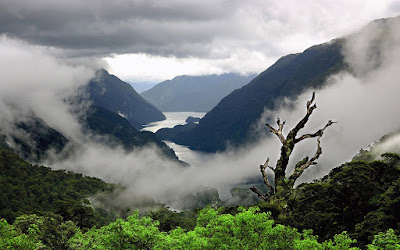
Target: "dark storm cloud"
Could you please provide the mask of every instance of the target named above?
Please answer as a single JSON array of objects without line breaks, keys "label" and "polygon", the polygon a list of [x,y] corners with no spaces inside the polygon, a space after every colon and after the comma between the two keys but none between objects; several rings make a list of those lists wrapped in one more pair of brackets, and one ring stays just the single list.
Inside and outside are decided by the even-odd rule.
[{"label": "dark storm cloud", "polygon": [[[314,44],[321,43],[346,34],[374,19],[391,15],[395,12],[396,4],[389,5],[394,1],[386,0],[335,0],[322,0],[318,1],[308,0],[297,1],[293,0],[249,0],[245,1],[233,0],[158,0],[72,0],[68,1],[52,0],[1,0],[0,5],[0,32],[40,45],[56,47],[67,53],[69,57],[83,57],[90,56],[105,57],[111,54],[140,53],[155,55],[180,57],[223,58],[240,58],[239,62],[247,59],[249,54],[257,52],[268,61],[289,53],[299,52]],[[358,15],[354,15],[356,9]]]},{"label": "dark storm cloud", "polygon": [[222,1],[201,2],[177,1],[130,1],[126,0],[112,1],[61,1],[45,0],[35,1],[25,0],[19,1],[7,0],[0,2],[0,33],[6,33],[38,44],[62,48],[72,51],[77,50],[81,53],[94,54],[137,52],[168,55],[177,55],[190,53],[195,54],[205,52],[198,45],[210,42],[217,33],[226,25],[221,21],[230,13],[234,12],[235,5]]}]

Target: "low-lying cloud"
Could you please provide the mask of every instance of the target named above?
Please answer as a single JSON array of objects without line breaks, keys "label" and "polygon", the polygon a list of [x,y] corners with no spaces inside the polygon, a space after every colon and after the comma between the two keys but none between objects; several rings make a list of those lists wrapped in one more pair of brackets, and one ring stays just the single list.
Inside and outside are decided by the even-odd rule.
[{"label": "low-lying cloud", "polygon": [[[383,135],[396,131],[400,128],[400,117],[396,114],[400,103],[398,96],[400,92],[400,85],[398,81],[400,74],[399,70],[400,64],[400,36],[398,32],[400,25],[398,17],[382,24],[375,23],[355,35],[348,37],[344,51],[345,59],[352,73],[344,72],[335,75],[330,78],[325,88],[317,91],[316,97],[317,107],[303,133],[314,132],[323,127],[329,119],[339,122],[326,129],[322,140],[323,154],[318,161],[319,165],[310,167],[303,177],[302,181],[309,181],[315,178],[325,175],[328,171],[344,162],[349,160],[363,148],[380,139]],[[270,118],[278,116],[287,121],[286,131],[297,123],[305,113],[305,104],[311,97],[311,91],[300,95],[297,100],[289,101],[290,105],[286,103],[283,107],[294,107],[294,109],[283,108],[275,112],[268,111],[263,115]],[[293,154],[290,164],[292,166],[307,155],[314,156],[316,148],[316,139],[311,139],[305,143],[299,143]],[[388,26],[387,30],[380,25]]]},{"label": "low-lying cloud", "polygon": [[[126,187],[123,195],[119,194],[125,206],[135,207],[140,197],[147,196],[157,202],[161,202],[178,209],[182,207],[180,203],[180,197],[196,192],[203,188],[210,187],[218,188],[222,198],[229,199],[229,188],[260,175],[258,167],[267,157],[271,158],[271,166],[279,155],[280,145],[278,139],[269,137],[254,145],[206,157],[202,163],[185,169],[176,163],[161,156],[159,149],[150,147],[130,152],[96,143],[80,135],[80,126],[69,110],[69,106],[63,101],[93,76],[93,71],[89,68],[81,66],[72,66],[54,57],[45,49],[3,36],[0,40],[0,49],[4,84],[0,85],[1,128],[29,112],[33,112],[51,126],[69,137],[81,141],[79,148],[69,158],[60,160],[54,157],[47,164],[56,169],[67,169],[98,177],[110,182],[119,183]],[[317,107],[303,132],[314,132],[324,126],[329,119],[339,122],[328,128],[322,139],[323,154],[318,161],[319,165],[311,167],[302,180],[307,181],[323,176],[331,169],[352,158],[357,152],[382,136],[399,128],[400,118],[396,113],[400,103],[398,96],[400,89],[398,82],[400,78],[400,52],[398,35],[394,32],[392,37],[386,37],[390,43],[377,43],[380,50],[380,61],[372,67],[366,67],[363,54],[371,52],[360,41],[367,41],[357,37],[349,38],[347,48],[344,52],[348,62],[353,70],[352,74],[343,72],[331,77],[325,88],[317,91]],[[305,114],[305,102],[311,98],[311,91],[301,95],[298,99],[290,101],[292,109],[283,108],[274,112],[264,114],[269,117],[279,116],[282,120],[287,120],[286,129],[291,128]],[[298,145],[294,152],[290,165],[301,159],[306,155],[313,155],[316,149],[315,140],[311,139]],[[391,24],[394,31],[400,30],[399,24]],[[368,30],[358,36],[371,36]]]},{"label": "low-lying cloud", "polygon": [[51,127],[57,130],[66,136],[71,137],[77,134],[80,129],[80,127],[74,116],[70,113],[70,107],[64,102],[67,98],[75,95],[78,88],[87,83],[94,73],[93,69],[83,66],[68,64],[54,56],[52,50],[44,47],[32,45],[17,39],[11,39],[10,37],[2,35],[0,38],[0,70],[1,81],[0,88],[0,118],[1,129],[4,130],[10,125],[33,114],[43,120]]}]

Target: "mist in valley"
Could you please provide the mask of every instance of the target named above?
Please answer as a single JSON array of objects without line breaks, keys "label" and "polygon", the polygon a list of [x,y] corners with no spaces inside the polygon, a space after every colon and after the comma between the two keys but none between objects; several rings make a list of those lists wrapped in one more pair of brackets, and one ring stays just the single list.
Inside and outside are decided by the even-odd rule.
[{"label": "mist in valley", "polygon": [[[264,163],[267,157],[271,159],[270,163],[272,167],[279,156],[280,142],[272,134],[246,146],[207,156],[201,164],[183,167],[175,162],[162,156],[161,151],[155,146],[129,152],[121,148],[111,148],[106,145],[98,143],[89,136],[83,134],[77,115],[67,100],[73,97],[94,76],[97,66],[91,66],[64,59],[51,49],[33,45],[7,36],[0,36],[0,56],[2,81],[7,84],[0,84],[0,132],[11,135],[22,132],[12,125],[21,120],[28,119],[33,114],[74,142],[79,145],[67,159],[53,154],[41,163],[56,169],[65,169],[100,178],[108,182],[120,184],[126,188],[109,198],[115,206],[126,207],[142,207],[153,202],[165,204],[173,209],[179,210],[188,205],[182,203],[185,197],[210,187],[217,189],[222,200],[230,199],[230,189],[235,186],[260,177],[259,165]],[[398,130],[400,126],[400,117],[396,114],[400,103],[398,96],[400,92],[400,37],[396,32],[381,34],[373,27],[348,38],[343,52],[351,72],[342,72],[330,77],[324,88],[315,90],[317,107],[303,133],[314,132],[323,127],[329,119],[339,122],[326,129],[321,141],[323,152],[316,166],[311,166],[300,181],[311,181],[326,174],[333,168],[349,160],[359,151],[386,134]],[[301,94],[296,100],[281,100],[280,109],[273,111],[266,109],[255,128],[266,130],[265,121],[275,125],[276,116],[286,121],[285,133],[292,128],[305,114],[305,104],[311,97],[311,90]],[[317,140],[311,139],[297,145],[288,166],[292,166],[307,155],[311,156],[315,154]],[[381,149],[382,153],[391,149],[391,145],[399,145],[400,136],[395,136],[392,141],[388,141]],[[373,58],[375,63],[371,64],[371,47],[379,50],[379,57]],[[396,31],[400,30],[400,23],[390,23],[390,29]],[[84,110],[90,103],[81,103],[79,109]],[[379,36],[386,35],[385,42],[379,42]]]}]

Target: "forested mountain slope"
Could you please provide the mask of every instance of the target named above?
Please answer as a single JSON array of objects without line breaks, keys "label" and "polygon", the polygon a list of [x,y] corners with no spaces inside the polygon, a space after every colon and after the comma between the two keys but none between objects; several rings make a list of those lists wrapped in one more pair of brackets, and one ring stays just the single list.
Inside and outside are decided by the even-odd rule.
[{"label": "forested mountain slope", "polygon": [[24,117],[18,122],[9,125],[12,129],[7,130],[7,132],[0,129],[0,135],[4,144],[8,143],[11,148],[21,157],[31,162],[39,162],[47,158],[47,152],[60,153],[68,143],[69,141],[66,137],[56,130],[50,127],[41,119],[33,115],[29,117]]},{"label": "forested mountain slope", "polygon": [[155,107],[144,99],[135,91],[131,85],[110,74],[105,70],[99,70],[97,73],[95,78],[91,80],[86,89],[86,91],[92,104],[103,108],[125,117],[130,123],[133,126],[137,129],[141,129],[143,124],[145,124],[156,121],[164,120],[165,116]]},{"label": "forested mountain slope", "polygon": [[[5,147],[0,147],[0,154],[0,218],[6,218],[8,222],[13,222],[16,217],[25,214],[32,214],[30,213],[42,214],[49,212],[61,215],[66,220],[74,220],[83,227],[91,227],[99,222],[95,220],[95,214],[91,207],[84,205],[84,199],[98,192],[111,191],[114,186],[96,178],[88,177],[70,171],[58,170],[52,170],[48,167],[33,165],[27,162]],[[85,216],[84,222],[78,217]]]},{"label": "forested mountain slope", "polygon": [[[96,106],[92,106],[84,110],[80,110],[80,112],[84,111],[79,120],[82,126],[82,133],[89,139],[113,148],[121,146],[127,151],[155,146],[158,147],[163,155],[173,160],[178,161],[174,151],[151,132],[141,132],[137,130],[124,118],[119,115],[105,109]],[[0,135],[4,143],[8,143],[11,148],[22,158],[34,163],[39,163],[46,160],[50,156],[54,156],[64,152],[63,157],[68,157],[68,154],[73,152],[79,148],[79,143],[72,138],[66,138],[63,134],[52,128],[42,120],[33,115],[32,116],[23,118],[22,121],[15,124],[10,124],[13,129],[9,130],[9,133],[2,132],[0,127]],[[70,147],[66,147],[70,142]],[[64,149],[69,151],[65,153]]]},{"label": "forested mountain slope", "polygon": [[[343,72],[361,79],[384,64],[390,50],[397,50],[398,38],[398,25],[400,21],[400,17],[375,20],[359,31],[342,38],[336,39],[329,42],[311,47],[301,53],[284,56],[248,84],[240,89],[234,91],[220,101],[218,105],[205,115],[196,127],[184,133],[177,131],[168,132],[176,143],[186,145],[193,149],[211,152],[224,151],[228,145],[234,147],[255,141],[262,136],[262,132],[254,130],[256,123],[260,119],[265,110],[273,111],[277,109],[284,98],[293,99],[308,90],[321,88],[329,77],[336,73]],[[263,119],[274,119],[277,117],[271,117],[270,113],[264,113]]]},{"label": "forested mountain slope", "polygon": [[259,118],[265,108],[274,110],[276,101],[285,97],[293,97],[298,95],[308,88],[321,86],[328,76],[345,68],[346,67],[341,52],[344,40],[338,39],[328,43],[314,46],[299,54],[294,54],[283,57],[245,86],[240,89],[234,91],[220,101],[218,105],[208,112],[195,128],[186,133],[182,133],[176,136],[174,142],[188,146],[193,149],[212,152],[225,150],[228,142],[231,146],[236,146],[258,136],[251,133],[251,126]]},{"label": "forested mountain slope", "polygon": [[84,117],[84,124],[87,132],[102,136],[102,137],[95,139],[99,142],[112,147],[122,146],[125,150],[129,151],[146,147],[157,146],[165,156],[171,159],[178,160],[176,153],[151,132],[145,131],[138,131],[133,127],[130,124],[126,119],[110,111],[96,106],[92,106]]}]

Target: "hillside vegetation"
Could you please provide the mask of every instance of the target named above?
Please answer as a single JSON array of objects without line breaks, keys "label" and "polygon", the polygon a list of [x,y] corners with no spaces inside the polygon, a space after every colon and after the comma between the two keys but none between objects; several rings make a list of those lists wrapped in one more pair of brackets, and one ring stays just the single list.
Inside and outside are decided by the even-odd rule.
[{"label": "hillside vegetation", "polygon": [[86,92],[89,96],[89,101],[91,101],[93,105],[100,107],[120,115],[127,119],[134,128],[141,129],[143,125],[148,123],[167,119],[162,112],[140,96],[133,88],[131,85],[110,74],[104,69],[97,72],[96,77],[90,81],[86,88]]},{"label": "hillside vegetation", "polygon": [[376,249],[384,247],[399,247],[400,217],[400,156],[392,153],[383,154],[383,160],[373,161],[352,161],[332,170],[330,174],[319,180],[298,186],[287,202],[289,212],[283,217],[274,204],[262,202],[256,207],[238,208],[203,209],[197,213],[185,212],[177,213],[164,208],[151,212],[145,217],[140,217],[136,211],[127,218],[110,222],[113,217],[110,213],[92,207],[86,198],[99,192],[111,192],[116,187],[100,180],[61,170],[52,170],[47,167],[32,165],[18,157],[3,143],[0,152],[0,193],[1,197],[0,214],[1,218],[0,225],[1,248],[36,249],[40,247],[48,247],[52,249],[104,249],[117,248],[130,249],[145,248],[149,249],[194,248],[213,249],[217,248],[276,249],[348,249],[355,246]]},{"label": "hillside vegetation", "polygon": [[110,192],[116,187],[97,178],[89,177],[69,171],[61,170],[52,170],[47,167],[30,164],[19,157],[9,149],[5,148],[0,148],[0,217],[6,219],[10,222],[14,222],[15,218],[24,214],[42,214],[49,213],[61,216],[64,221],[70,220],[83,228],[90,228],[95,225],[102,225],[102,220],[89,205],[87,198],[99,192]]},{"label": "hillside vegetation", "polygon": [[289,55],[281,58],[273,65],[254,79],[248,84],[225,97],[209,112],[202,118],[197,126],[184,134],[177,130],[173,137],[175,143],[186,145],[192,149],[210,152],[223,151],[227,145],[234,146],[242,145],[247,142],[255,139],[260,136],[252,133],[252,126],[260,117],[265,109],[275,110],[276,101],[285,97],[294,97],[306,90],[310,88],[321,87],[329,75],[338,72],[346,67],[341,52],[343,44],[343,40],[338,39],[329,43],[311,47],[302,53]]}]

